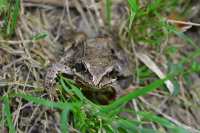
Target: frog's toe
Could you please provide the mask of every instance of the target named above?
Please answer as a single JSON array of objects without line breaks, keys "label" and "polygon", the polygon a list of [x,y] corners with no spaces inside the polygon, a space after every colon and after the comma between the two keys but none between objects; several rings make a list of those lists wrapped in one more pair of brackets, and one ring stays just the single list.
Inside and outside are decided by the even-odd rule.
[{"label": "frog's toe", "polygon": [[57,76],[58,71],[56,71],[51,68],[49,69],[48,69],[45,79],[44,87],[45,86],[47,88],[52,88],[56,82],[55,81],[55,80]]},{"label": "frog's toe", "polygon": [[55,85],[56,81],[55,79],[57,78],[58,74],[64,73],[68,75],[73,75],[73,73],[71,69],[67,66],[63,64],[57,63],[55,64],[53,64],[52,67],[50,67],[47,71],[45,79],[45,87],[50,88],[51,88]]}]

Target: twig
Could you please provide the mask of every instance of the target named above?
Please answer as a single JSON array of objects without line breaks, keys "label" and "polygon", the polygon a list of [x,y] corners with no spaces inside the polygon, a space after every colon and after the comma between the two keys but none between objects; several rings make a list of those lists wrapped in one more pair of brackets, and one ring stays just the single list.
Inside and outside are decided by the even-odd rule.
[{"label": "twig", "polygon": [[[23,0],[23,2],[27,3],[40,4],[46,4],[56,6],[61,6],[61,7],[65,6],[65,0]],[[74,3],[70,0],[69,3],[69,5],[74,5],[71,3]]]},{"label": "twig", "polygon": [[167,22],[179,24],[189,25],[194,26],[200,26],[200,24],[199,23],[195,23],[187,21],[186,23],[186,21],[182,21],[178,20],[167,19]]},{"label": "twig", "polygon": [[33,43],[35,41],[31,40],[19,40],[21,41],[15,40],[11,40],[13,41],[7,40],[0,40],[0,43],[4,43],[16,45],[16,44],[29,43]]}]

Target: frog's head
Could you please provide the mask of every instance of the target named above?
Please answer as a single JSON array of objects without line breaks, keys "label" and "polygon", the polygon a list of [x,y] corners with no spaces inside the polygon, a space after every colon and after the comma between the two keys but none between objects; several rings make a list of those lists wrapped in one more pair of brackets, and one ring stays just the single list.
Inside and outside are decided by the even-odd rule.
[{"label": "frog's head", "polygon": [[[105,76],[109,74],[109,73],[113,71],[113,66],[107,66],[97,65],[93,65],[89,63],[85,62],[85,65],[87,69],[91,76],[91,83],[95,86],[102,86],[106,84],[107,83],[101,83],[101,82],[104,77]],[[99,64],[103,63],[104,62],[99,62]],[[105,81],[108,83],[109,83],[109,81]],[[109,79],[112,80],[114,79]]]},{"label": "frog's head", "polygon": [[113,55],[110,45],[112,44],[112,40],[109,38],[104,38],[98,37],[100,38],[93,39],[89,39],[87,42],[87,46],[84,57],[82,58],[82,62],[84,65],[90,76],[90,83],[95,86],[100,87],[101,87],[107,84],[110,81],[103,81],[102,83],[102,79],[106,79],[104,78],[105,76],[107,80],[113,80],[108,77],[109,73],[111,73],[113,70],[114,66]]}]

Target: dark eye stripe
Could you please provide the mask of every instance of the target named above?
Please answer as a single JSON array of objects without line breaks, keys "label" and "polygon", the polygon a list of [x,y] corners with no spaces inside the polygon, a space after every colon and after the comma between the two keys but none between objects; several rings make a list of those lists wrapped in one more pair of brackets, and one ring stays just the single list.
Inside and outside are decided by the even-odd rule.
[{"label": "dark eye stripe", "polygon": [[77,72],[83,72],[87,70],[84,64],[82,63],[75,63],[75,65],[74,66]]}]

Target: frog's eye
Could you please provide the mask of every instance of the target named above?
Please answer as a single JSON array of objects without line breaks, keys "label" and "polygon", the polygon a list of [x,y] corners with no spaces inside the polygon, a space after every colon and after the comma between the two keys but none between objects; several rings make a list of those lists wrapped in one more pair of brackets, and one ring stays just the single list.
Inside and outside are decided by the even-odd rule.
[{"label": "frog's eye", "polygon": [[112,54],[116,54],[115,53],[114,49],[110,49]]},{"label": "frog's eye", "polygon": [[75,63],[74,67],[77,72],[82,72],[87,71],[86,66],[82,63]]},{"label": "frog's eye", "polygon": [[106,76],[110,77],[114,77],[113,78],[117,76],[118,74],[118,73],[114,68],[113,70],[106,74]]}]

